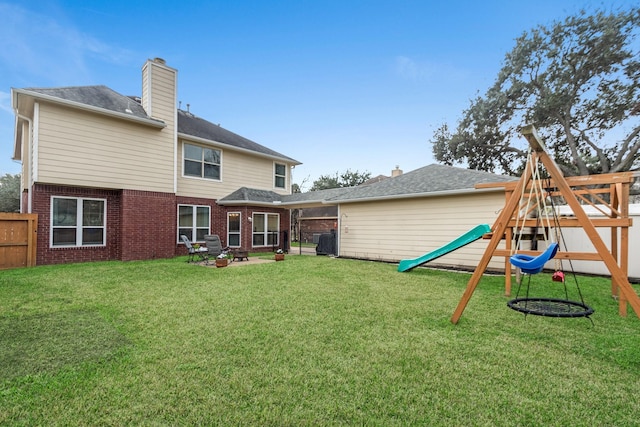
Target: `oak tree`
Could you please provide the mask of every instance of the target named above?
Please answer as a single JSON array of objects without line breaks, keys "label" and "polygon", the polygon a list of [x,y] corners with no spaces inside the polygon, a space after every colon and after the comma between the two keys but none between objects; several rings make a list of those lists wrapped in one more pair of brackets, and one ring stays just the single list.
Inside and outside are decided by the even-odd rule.
[{"label": "oak tree", "polygon": [[591,15],[584,11],[547,26],[538,26],[518,38],[512,51],[507,54],[495,82],[484,95],[473,99],[453,132],[445,123],[436,130],[431,141],[435,158],[445,164],[467,164],[469,168],[518,175],[526,156],[527,144],[518,132],[523,125],[534,124],[564,173],[568,175],[583,175],[631,170],[639,166],[640,129],[640,49],[638,38],[640,31],[640,8],[635,7],[608,13],[601,10]]}]

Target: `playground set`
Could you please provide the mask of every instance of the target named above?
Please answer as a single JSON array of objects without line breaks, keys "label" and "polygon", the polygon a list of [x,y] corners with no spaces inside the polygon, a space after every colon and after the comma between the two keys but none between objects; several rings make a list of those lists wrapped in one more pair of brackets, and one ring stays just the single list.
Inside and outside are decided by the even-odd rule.
[{"label": "playground set", "polygon": [[[580,300],[529,297],[529,288],[532,276],[542,271],[551,259],[556,265],[551,281],[562,282],[566,290],[565,274],[562,270],[562,261],[567,260],[573,269],[571,260],[604,261],[611,277],[611,294],[618,302],[620,316],[626,316],[628,303],[640,318],[640,299],[633,289],[628,279],[629,235],[632,220],[629,216],[629,189],[636,176],[631,172],[572,177],[564,177],[537,134],[534,126],[530,125],[521,130],[530,146],[526,167],[519,181],[503,183],[477,184],[476,188],[504,188],[506,203],[492,227],[485,224],[476,227],[443,247],[415,259],[401,261],[397,271],[407,271],[481,238],[490,239],[487,248],[468,282],[467,287],[450,321],[457,324],[493,256],[505,257],[505,296],[511,296],[513,266],[515,267],[519,294],[522,274],[529,277],[525,297],[518,296],[507,303],[510,308],[528,314],[558,317],[589,317],[594,310],[585,304],[574,272],[573,276]],[[563,227],[581,227],[597,252],[568,251],[561,232]],[[594,208],[602,214],[603,218],[589,218],[581,202]],[[610,251],[596,228],[610,228]],[[574,215],[559,215],[556,208],[561,204],[566,204]],[[537,242],[542,239],[546,242],[543,250],[537,250]],[[497,247],[504,240],[504,248]],[[527,249],[524,242],[530,242]]]}]

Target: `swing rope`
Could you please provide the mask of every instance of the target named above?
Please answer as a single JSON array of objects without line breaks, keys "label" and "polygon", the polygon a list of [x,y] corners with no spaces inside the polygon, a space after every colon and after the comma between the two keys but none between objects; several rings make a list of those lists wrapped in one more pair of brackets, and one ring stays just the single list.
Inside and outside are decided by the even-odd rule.
[{"label": "swing rope", "polygon": [[[517,242],[512,245],[512,254],[510,258],[510,262],[524,273],[531,274],[535,274],[542,271],[546,262],[554,257],[558,249],[558,244],[552,241],[552,236],[550,232],[551,227],[551,223],[542,185],[542,181],[537,157],[533,160],[532,150],[530,151],[527,160],[526,167],[531,169],[532,185],[530,185],[528,197],[524,197],[525,189],[524,185],[519,205],[520,209],[516,219],[516,227],[520,227],[518,234]],[[535,200],[534,208],[536,209],[536,228],[534,231],[536,235],[532,235],[532,243],[537,236],[537,225],[541,220],[546,220],[546,224],[543,228],[543,236],[547,249],[536,257],[516,252],[522,247],[523,238],[523,234],[526,222],[526,218],[529,213],[532,200]],[[520,226],[520,221],[522,216],[522,226]],[[522,213],[524,208],[524,216]]]},{"label": "swing rope", "polygon": [[[535,195],[538,221],[543,214],[548,227],[543,227],[543,235],[548,248],[535,258],[524,254],[512,254],[510,262],[524,273],[528,273],[525,297],[519,298],[522,284],[519,280],[515,298],[507,303],[509,307],[526,315],[529,314],[554,317],[587,317],[593,323],[589,316],[595,311],[585,304],[571,260],[569,262],[579,297],[581,302],[571,301],[564,275],[558,267],[562,267],[561,259],[556,259],[555,266],[557,266],[552,280],[563,282],[565,299],[549,298],[534,298],[530,296],[530,290],[531,276],[539,272],[544,268],[544,264],[555,256],[561,241],[564,245],[564,251],[568,252],[566,244],[552,195],[550,178],[547,178],[547,188],[543,189],[537,160],[532,162],[532,156],[530,151],[527,161],[527,167],[531,166],[532,184],[526,206],[530,205],[532,196]],[[518,239],[516,251],[521,247],[524,226],[528,210],[528,206],[523,217],[523,222],[518,234]],[[555,231],[551,234],[551,222],[546,202],[549,198]],[[524,201],[524,185],[520,203],[520,210],[516,220],[516,228],[519,224],[520,215]],[[554,280],[560,272],[562,280]],[[548,243],[555,236],[555,242]]]},{"label": "swing rope", "polygon": [[[557,210],[554,204],[551,192],[551,181],[552,180],[548,179],[547,190],[550,197],[551,202],[551,206],[553,210],[554,223],[555,227],[555,231],[558,237],[557,241],[562,243],[564,247],[564,251],[568,253],[568,250],[561,226],[560,225],[560,221],[557,212]],[[572,275],[580,300],[581,304],[586,307],[582,293],[579,285],[577,276],[571,259],[568,259],[569,264]],[[569,299],[568,294],[566,283],[564,276],[562,281],[564,285],[566,298]],[[557,261],[562,268],[562,262],[559,258]]]}]

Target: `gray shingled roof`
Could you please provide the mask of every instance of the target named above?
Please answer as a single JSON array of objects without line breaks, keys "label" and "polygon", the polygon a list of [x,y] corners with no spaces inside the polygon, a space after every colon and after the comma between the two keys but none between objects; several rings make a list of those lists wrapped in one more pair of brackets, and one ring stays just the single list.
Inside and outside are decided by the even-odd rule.
[{"label": "gray shingled roof", "polygon": [[247,203],[254,204],[272,204],[275,202],[281,202],[283,196],[279,195],[279,194],[269,190],[264,190],[242,187],[226,196],[218,200],[218,203],[223,204],[243,204]]},{"label": "gray shingled roof", "polygon": [[282,201],[283,203],[312,202],[319,202],[336,197],[350,191],[356,187],[347,187],[345,188],[336,188],[323,190],[304,192],[306,193],[296,193],[289,195],[283,197]]},{"label": "gray shingled roof", "polygon": [[296,193],[289,195],[282,195],[269,190],[264,190],[242,187],[217,201],[222,205],[239,204],[249,204],[253,203],[260,204],[276,204],[281,203],[282,205],[303,203],[304,204],[321,204],[325,200],[343,193],[352,189],[354,187],[348,188],[339,188],[301,193]]},{"label": "gray shingled roof", "polygon": [[399,198],[467,190],[474,191],[474,184],[482,183],[514,181],[518,178],[479,171],[437,164],[432,164],[396,177],[390,178],[370,185],[354,187],[349,191],[327,199],[328,202],[341,202],[398,197]]},{"label": "gray shingled roof", "polygon": [[[113,112],[131,115],[138,118],[163,122],[149,117],[137,98],[122,95],[103,85],[85,86],[50,88],[27,88],[22,90],[43,95],[107,110]],[[230,146],[258,153],[297,164],[300,162],[234,133],[185,111],[178,110],[178,132],[183,134],[221,143]]]},{"label": "gray shingled roof", "polygon": [[219,200],[220,204],[248,204],[252,203],[267,204],[280,204],[284,207],[291,205],[308,205],[324,203],[330,204],[394,198],[422,197],[432,195],[455,192],[476,192],[474,185],[480,183],[487,183],[515,181],[519,178],[490,173],[486,172],[436,164],[432,164],[396,177],[389,178],[379,182],[361,186],[343,188],[339,188],[286,195],[280,195],[271,191],[250,189],[244,187]]},{"label": "gray shingled roof", "polygon": [[299,165],[299,162],[250,140],[225,129],[218,125],[212,123],[185,111],[178,109],[178,132],[183,134],[221,143],[231,146],[259,153],[289,161]]},{"label": "gray shingled roof", "polygon": [[146,113],[140,104],[133,99],[122,95],[103,85],[98,85],[94,86],[81,86],[69,87],[47,88],[27,88],[23,90],[44,95],[108,110],[114,112],[130,114],[136,117],[147,119],[151,119]]}]

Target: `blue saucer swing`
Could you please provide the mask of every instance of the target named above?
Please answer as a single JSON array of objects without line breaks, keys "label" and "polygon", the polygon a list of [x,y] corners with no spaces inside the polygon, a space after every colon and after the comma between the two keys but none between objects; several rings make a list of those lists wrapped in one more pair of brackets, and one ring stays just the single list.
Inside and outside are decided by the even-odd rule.
[{"label": "blue saucer swing", "polygon": [[511,264],[521,269],[522,273],[532,274],[536,274],[543,270],[545,264],[551,259],[554,258],[558,250],[558,243],[554,242],[553,241],[543,253],[535,257],[523,254],[516,254],[510,257]]}]

